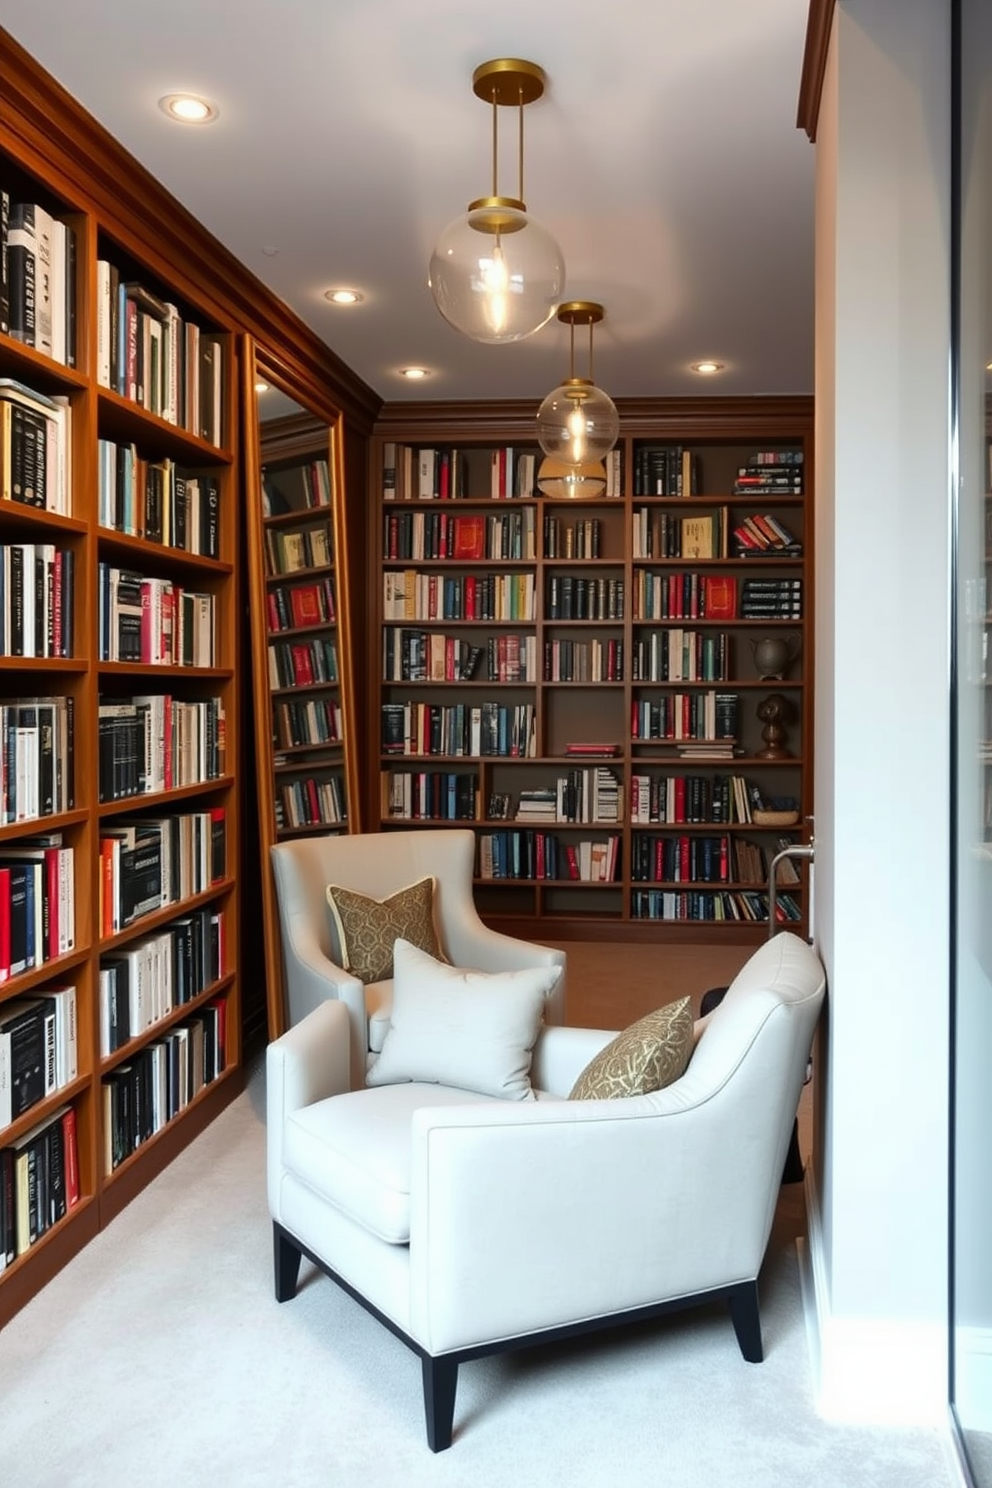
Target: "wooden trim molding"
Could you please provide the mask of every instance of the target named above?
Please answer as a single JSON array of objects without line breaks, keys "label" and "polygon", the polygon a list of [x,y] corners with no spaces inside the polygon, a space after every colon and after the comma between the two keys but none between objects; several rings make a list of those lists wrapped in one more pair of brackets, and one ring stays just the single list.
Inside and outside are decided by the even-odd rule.
[{"label": "wooden trim molding", "polygon": [[822,91],[836,0],[810,0],[808,15],[798,110],[797,127],[804,129],[810,141],[815,142]]},{"label": "wooden trim molding", "polygon": [[249,332],[292,387],[326,386],[340,412],[368,431],[382,401],[312,330],[227,249],[7,33],[0,29],[0,142],[31,173],[46,181],[67,206],[91,212],[108,235],[164,279],[225,329]]}]

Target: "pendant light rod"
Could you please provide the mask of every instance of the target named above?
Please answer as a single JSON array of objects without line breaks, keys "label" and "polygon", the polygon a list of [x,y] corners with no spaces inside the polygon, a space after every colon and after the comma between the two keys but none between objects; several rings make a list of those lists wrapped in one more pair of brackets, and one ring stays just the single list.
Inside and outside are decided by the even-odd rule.
[{"label": "pendant light rod", "polygon": [[515,199],[524,207],[524,107],[542,97],[545,89],[546,75],[539,65],[520,59],[495,59],[477,66],[473,74],[473,90],[477,97],[492,104],[492,198],[499,199],[498,170],[498,108],[517,106],[519,115],[518,144],[518,195]]},{"label": "pendant light rod", "polygon": [[[594,380],[593,367],[593,326],[602,321],[604,314],[603,305],[596,302],[577,300],[562,303],[558,308],[557,315],[558,320],[570,326],[570,354],[569,383],[586,380],[592,384]],[[575,325],[588,325],[589,332],[588,379],[579,379],[575,377],[574,357]]]}]

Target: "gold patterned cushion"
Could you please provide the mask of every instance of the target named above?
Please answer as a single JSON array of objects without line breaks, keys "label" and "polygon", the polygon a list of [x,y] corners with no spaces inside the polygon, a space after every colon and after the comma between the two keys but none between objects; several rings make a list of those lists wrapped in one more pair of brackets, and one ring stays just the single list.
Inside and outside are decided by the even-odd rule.
[{"label": "gold patterned cushion", "polygon": [[685,997],[648,1014],[617,1035],[583,1070],[570,1093],[570,1099],[607,1099],[628,1097],[661,1089],[677,1080],[685,1072],[693,1046],[693,1021],[690,998]]},{"label": "gold patterned cushion", "polygon": [[433,919],[434,877],[428,876],[381,900],[335,885],[328,885],[326,895],[339,940],[342,966],[366,984],[393,977],[393,948],[397,938],[402,938],[438,959],[445,960]]}]

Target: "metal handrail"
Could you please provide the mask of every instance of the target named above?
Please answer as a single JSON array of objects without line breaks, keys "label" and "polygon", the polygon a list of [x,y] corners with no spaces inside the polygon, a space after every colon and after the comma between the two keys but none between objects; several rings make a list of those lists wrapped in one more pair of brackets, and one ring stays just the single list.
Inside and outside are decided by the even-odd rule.
[{"label": "metal handrail", "polygon": [[772,859],[769,870],[768,907],[769,939],[773,938],[778,928],[776,912],[777,904],[777,867],[780,861],[786,858],[796,858],[814,861],[814,843],[812,838],[808,844],[792,844],[780,850]]}]

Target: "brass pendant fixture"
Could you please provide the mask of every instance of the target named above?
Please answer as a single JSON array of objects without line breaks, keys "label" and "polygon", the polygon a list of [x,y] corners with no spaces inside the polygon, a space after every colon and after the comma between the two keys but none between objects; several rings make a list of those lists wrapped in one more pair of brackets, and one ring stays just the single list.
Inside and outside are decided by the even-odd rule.
[{"label": "brass pendant fixture", "polygon": [[[570,301],[558,306],[557,318],[570,326],[570,361],[568,378],[543,400],[537,415],[538,440],[546,456],[538,472],[538,485],[542,492],[553,499],[592,499],[603,494],[607,483],[605,467],[602,462],[614,447],[619,433],[619,416],[611,398],[593,382],[593,326],[602,321],[603,305],[589,301]],[[589,330],[588,377],[575,375],[575,325],[587,325]]]},{"label": "brass pendant fixture", "polygon": [[[473,75],[473,90],[478,98],[491,103],[493,115],[492,193],[470,203],[466,213],[446,228],[439,237],[430,261],[429,285],[438,310],[452,326],[470,338],[492,344],[520,341],[550,321],[564,287],[565,267],[561,250],[551,234],[527,216],[523,193],[523,119],[525,106],[543,96],[546,78],[539,65],[518,59],[498,59],[479,65]],[[513,106],[519,110],[519,165],[517,197],[500,196],[498,180],[499,108]]]}]

